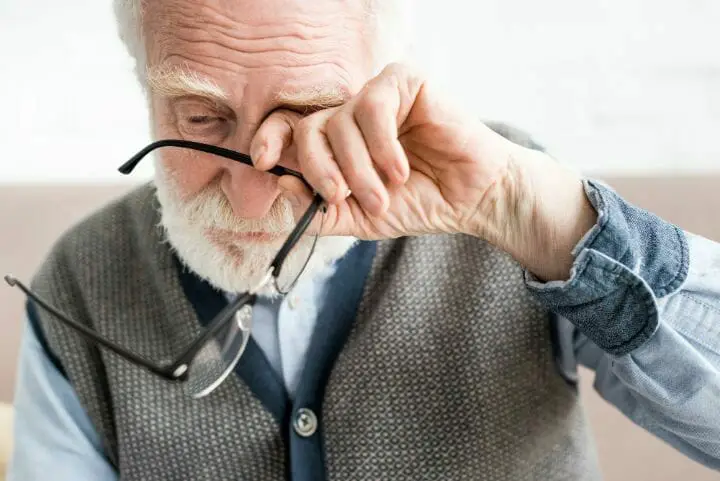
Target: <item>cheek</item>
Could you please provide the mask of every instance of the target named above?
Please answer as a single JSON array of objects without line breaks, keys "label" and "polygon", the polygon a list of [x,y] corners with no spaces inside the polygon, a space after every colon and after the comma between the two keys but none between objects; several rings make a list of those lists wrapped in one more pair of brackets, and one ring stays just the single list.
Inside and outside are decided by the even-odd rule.
[{"label": "cheek", "polygon": [[188,200],[194,197],[221,175],[222,169],[218,162],[211,159],[207,159],[189,158],[178,153],[178,152],[163,152],[161,159],[162,167],[182,200]]},{"label": "cheek", "polygon": [[[169,147],[156,151],[160,161],[160,166],[171,181],[176,192],[184,201],[192,198],[206,187],[220,175],[222,170],[222,162],[209,155],[204,155],[197,152]],[[151,102],[152,110],[153,131],[155,139],[181,138],[177,130],[172,114],[164,103],[154,98]]]}]

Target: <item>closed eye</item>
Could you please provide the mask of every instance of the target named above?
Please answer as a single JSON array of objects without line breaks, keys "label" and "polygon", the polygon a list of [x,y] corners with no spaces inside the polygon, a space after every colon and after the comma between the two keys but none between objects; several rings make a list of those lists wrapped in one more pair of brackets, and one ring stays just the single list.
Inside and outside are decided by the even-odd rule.
[{"label": "closed eye", "polygon": [[215,121],[219,121],[224,120],[219,117],[207,116],[208,115],[204,115],[200,116],[194,116],[188,117],[188,121],[191,123],[196,124],[201,124],[210,122]]}]

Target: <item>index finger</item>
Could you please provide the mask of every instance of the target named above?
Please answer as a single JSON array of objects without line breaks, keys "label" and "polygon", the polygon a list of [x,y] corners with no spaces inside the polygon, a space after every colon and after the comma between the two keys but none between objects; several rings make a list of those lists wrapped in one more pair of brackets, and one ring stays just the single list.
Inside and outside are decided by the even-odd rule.
[{"label": "index finger", "polygon": [[293,127],[301,118],[301,114],[287,110],[277,110],[269,115],[262,123],[255,134],[251,142],[250,149],[250,155],[254,165],[257,169],[266,171],[278,164],[285,148],[289,147],[292,142],[293,136]]}]

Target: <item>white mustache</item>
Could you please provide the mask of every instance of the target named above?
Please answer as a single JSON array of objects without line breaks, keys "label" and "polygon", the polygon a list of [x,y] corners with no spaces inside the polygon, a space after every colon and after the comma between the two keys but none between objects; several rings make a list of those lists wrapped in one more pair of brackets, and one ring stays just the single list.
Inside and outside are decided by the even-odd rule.
[{"label": "white mustache", "polygon": [[291,232],[295,225],[291,204],[281,196],[277,198],[266,215],[261,219],[247,219],[236,216],[228,200],[217,183],[213,182],[191,199],[187,200],[176,199],[175,209],[184,223],[209,228],[226,230],[239,233],[250,232],[258,232],[274,234]]},{"label": "white mustache", "polygon": [[[218,289],[230,292],[242,292],[252,287],[267,272],[267,268],[278,248],[277,243],[250,243],[239,248],[243,252],[240,257],[213,242],[209,237],[214,229],[235,233],[260,232],[270,234],[289,233],[296,224],[291,203],[282,197],[278,197],[263,219],[247,219],[236,216],[218,181],[212,182],[201,191],[190,198],[184,198],[171,172],[167,172],[158,162],[155,171],[155,185],[157,189],[157,197],[162,207],[160,211],[161,219],[160,223],[165,231],[166,239],[183,263]],[[353,245],[354,239],[349,237],[321,237],[303,275],[311,276],[332,261],[342,256]],[[289,266],[300,269],[306,260],[300,253],[296,257],[292,251],[286,260]],[[219,244],[226,244],[231,241],[221,239]],[[270,291],[263,294],[273,295]]]}]

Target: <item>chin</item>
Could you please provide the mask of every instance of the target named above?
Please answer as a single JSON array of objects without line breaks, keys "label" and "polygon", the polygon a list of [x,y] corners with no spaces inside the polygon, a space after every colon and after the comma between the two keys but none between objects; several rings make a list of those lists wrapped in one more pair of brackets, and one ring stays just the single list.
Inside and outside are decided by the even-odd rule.
[{"label": "chin", "polygon": [[[245,244],[234,244],[221,245],[198,232],[193,233],[172,224],[165,227],[167,239],[178,257],[184,265],[217,289],[229,293],[245,292],[256,286],[268,272],[271,263],[283,242],[259,245]],[[303,271],[301,280],[307,280],[344,255],[357,240],[351,237],[322,237],[317,239],[314,251]],[[285,260],[281,274],[281,283],[283,272],[295,273],[300,271],[306,259],[306,252],[313,240],[307,236],[298,242],[307,244],[291,252]],[[271,284],[258,292],[258,294],[273,297],[279,294]]]}]

